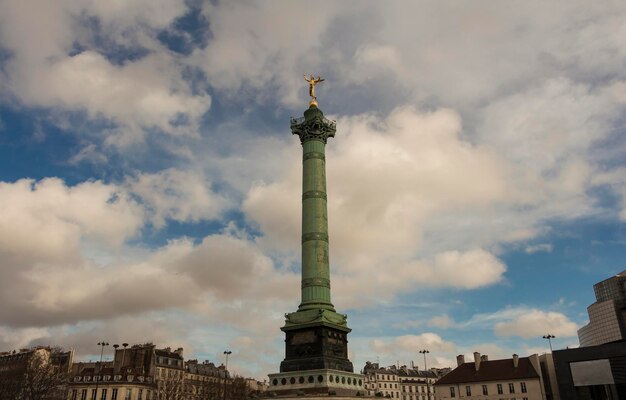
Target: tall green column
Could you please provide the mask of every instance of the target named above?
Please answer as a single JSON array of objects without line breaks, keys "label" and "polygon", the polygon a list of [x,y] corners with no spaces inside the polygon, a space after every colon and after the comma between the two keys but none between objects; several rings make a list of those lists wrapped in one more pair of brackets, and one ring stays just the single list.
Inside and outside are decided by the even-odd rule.
[{"label": "tall green column", "polygon": [[304,114],[304,118],[292,119],[291,125],[292,133],[297,134],[300,138],[303,149],[303,180],[302,203],[302,264],[301,303],[298,310],[302,311],[316,309],[335,311],[331,302],[329,264],[329,247],[325,159],[325,145],[329,137],[334,137],[336,129],[335,123],[325,118],[320,110],[313,104]]},{"label": "tall green column", "polygon": [[[348,334],[351,330],[347,324],[347,316],[336,312],[331,301],[331,291],[329,267],[329,251],[325,151],[325,147],[329,137],[334,137],[336,129],[336,122],[328,120],[318,108],[316,102],[312,101],[309,108],[304,112],[304,117],[290,120],[292,133],[299,136],[303,149],[302,234],[302,260],[301,301],[297,311],[285,314],[285,325],[281,328],[285,333],[285,358],[281,363],[280,370],[281,374],[270,376],[274,385],[288,385],[292,380],[298,384],[310,385],[311,393],[318,393],[340,383],[340,375],[325,376],[318,373],[332,373],[327,371],[341,371],[341,379],[356,385],[353,366],[348,357]],[[297,371],[315,371],[315,378],[310,374],[305,377],[292,377]],[[352,391],[358,390],[351,386]]]}]

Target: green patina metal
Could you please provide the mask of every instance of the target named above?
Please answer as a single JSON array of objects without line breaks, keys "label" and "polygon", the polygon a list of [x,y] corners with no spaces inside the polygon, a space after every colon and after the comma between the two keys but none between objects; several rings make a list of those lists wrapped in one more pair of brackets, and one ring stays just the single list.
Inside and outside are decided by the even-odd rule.
[{"label": "green patina metal", "polygon": [[301,302],[297,312],[286,314],[286,318],[284,330],[294,329],[309,326],[325,325],[349,332],[345,315],[337,313],[331,301],[327,204],[325,159],[325,148],[328,138],[334,137],[336,129],[335,122],[327,119],[314,104],[304,112],[304,117],[291,120],[292,133],[299,136],[303,149],[302,233],[302,271]]}]

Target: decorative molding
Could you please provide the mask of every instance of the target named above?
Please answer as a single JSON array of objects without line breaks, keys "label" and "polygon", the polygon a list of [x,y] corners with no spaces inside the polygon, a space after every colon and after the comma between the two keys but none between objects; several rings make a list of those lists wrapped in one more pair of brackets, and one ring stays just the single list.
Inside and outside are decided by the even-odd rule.
[{"label": "decorative molding", "polygon": [[304,278],[306,279],[302,279],[302,283],[301,284],[302,288],[306,287],[315,286],[321,286],[325,287],[330,288],[330,281],[329,279],[321,278]]},{"label": "decorative molding", "polygon": [[319,240],[324,241],[328,243],[329,241],[328,234],[324,232],[310,232],[312,233],[307,233],[302,235],[302,243],[313,240]]},{"label": "decorative molding", "polygon": [[311,190],[313,191],[308,191],[303,193],[302,195],[302,199],[303,201],[307,199],[314,198],[318,198],[322,199],[327,200],[327,195],[325,192],[321,191]]},{"label": "decorative molding", "polygon": [[310,159],[319,159],[325,161],[325,154],[320,152],[313,151],[309,151],[309,152],[303,154],[303,161],[306,161]]}]

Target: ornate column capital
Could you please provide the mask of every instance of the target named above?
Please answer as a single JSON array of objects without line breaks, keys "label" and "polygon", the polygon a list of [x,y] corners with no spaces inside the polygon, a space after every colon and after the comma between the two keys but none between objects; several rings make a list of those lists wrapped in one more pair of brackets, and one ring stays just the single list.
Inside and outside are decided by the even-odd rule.
[{"label": "ornate column capital", "polygon": [[336,130],[336,122],[328,119],[324,117],[323,112],[313,105],[304,113],[304,117],[296,118],[291,118],[291,127],[292,133],[299,136],[302,144],[310,140],[318,140],[326,144],[329,137],[334,137]]}]

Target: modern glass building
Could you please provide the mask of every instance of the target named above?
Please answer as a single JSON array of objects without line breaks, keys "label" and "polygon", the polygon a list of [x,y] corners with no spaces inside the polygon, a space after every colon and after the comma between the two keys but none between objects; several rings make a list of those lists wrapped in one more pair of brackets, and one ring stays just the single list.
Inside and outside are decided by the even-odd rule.
[{"label": "modern glass building", "polygon": [[626,339],[626,270],[618,274],[594,285],[594,289],[596,301],[587,308],[590,322],[578,331],[579,342],[581,347],[594,346],[618,341]]}]

